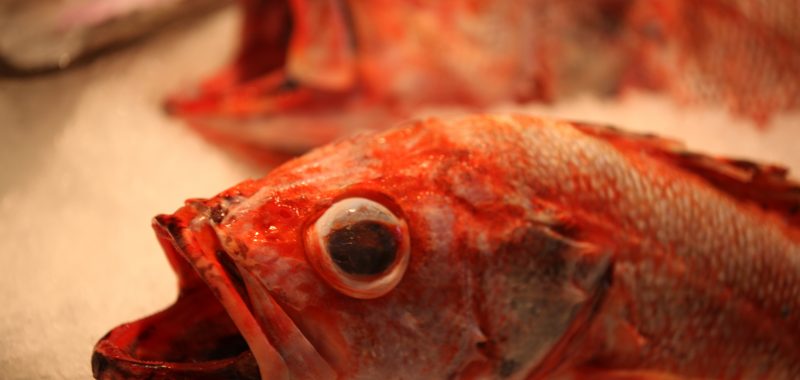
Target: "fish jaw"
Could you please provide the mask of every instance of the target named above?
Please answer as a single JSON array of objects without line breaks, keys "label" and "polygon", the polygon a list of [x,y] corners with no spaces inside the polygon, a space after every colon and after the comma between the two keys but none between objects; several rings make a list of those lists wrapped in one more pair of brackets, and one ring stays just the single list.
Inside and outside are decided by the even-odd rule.
[{"label": "fish jaw", "polygon": [[[173,215],[160,215],[153,219],[153,227],[160,243],[178,277],[180,292],[177,302],[160,313],[117,327],[99,341],[92,359],[94,376],[101,379],[135,378],[150,376],[167,379],[188,377],[197,379],[230,378],[276,379],[335,378],[335,373],[307,341],[266,289],[245,272],[240,273],[218,240],[213,227],[212,209],[201,201],[193,200]],[[180,352],[192,351],[193,346],[210,346],[209,351],[230,350],[232,338],[236,340],[234,347],[240,350],[229,357],[220,358],[196,348],[201,357],[181,356]],[[293,356],[284,356],[292,349],[298,352]],[[195,335],[203,338],[196,342]]]},{"label": "fish jaw", "polygon": [[269,339],[275,346],[285,362],[290,368],[299,370],[291,370],[291,379],[333,379],[337,377],[336,373],[326,360],[320,354],[317,349],[305,336],[294,321],[258,278],[247,272],[242,272],[243,280],[247,288],[249,297],[252,302],[252,306],[255,318],[267,334]]},{"label": "fish jaw", "polygon": [[240,2],[243,15],[241,44],[237,55],[233,62],[193,90],[170,98],[166,104],[168,111],[183,117],[195,115],[227,115],[278,114],[295,110],[307,112],[320,107],[335,107],[341,103],[341,98],[353,90],[355,83],[355,73],[352,31],[348,25],[345,6],[334,1],[313,2],[280,0],[268,2],[245,0]]},{"label": "fish jaw", "polygon": [[331,313],[329,301],[337,297],[333,290],[324,286],[306,259],[302,241],[295,237],[303,227],[306,204],[267,201],[262,203],[257,195],[231,209],[222,220],[213,227],[226,255],[223,259],[230,275],[238,279],[240,293],[245,295],[250,310],[266,335],[291,370],[291,379],[327,379],[340,378],[352,369],[349,347],[341,333],[341,323],[335,312]]},{"label": "fish jaw", "polygon": [[[259,379],[258,367],[251,352],[233,324],[228,320],[220,304],[216,302],[206,302],[214,298],[207,286],[183,292],[172,306],[156,314],[116,327],[102,338],[95,347],[92,357],[92,372],[96,379],[123,379],[146,378],[172,379],[177,378],[208,379],[230,378]],[[194,350],[193,354],[184,355],[168,342],[194,334],[207,337],[203,339],[196,339],[198,348],[210,343],[215,349],[224,351],[220,357],[213,356],[212,351]],[[218,321],[211,332],[199,330],[207,321]],[[191,356],[198,358],[206,355],[207,360],[196,362],[184,360]]]}]

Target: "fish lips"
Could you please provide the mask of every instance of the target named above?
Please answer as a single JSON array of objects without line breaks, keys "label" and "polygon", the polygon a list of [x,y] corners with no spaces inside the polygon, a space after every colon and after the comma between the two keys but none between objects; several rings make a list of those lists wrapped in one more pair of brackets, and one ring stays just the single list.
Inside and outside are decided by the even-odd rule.
[{"label": "fish lips", "polygon": [[219,242],[210,208],[195,200],[172,215],[160,215],[153,219],[153,227],[160,243],[178,277],[180,290],[178,300],[165,310],[148,317],[116,327],[97,342],[92,359],[93,375],[99,379],[140,378],[173,379],[182,378],[205,379],[231,378],[246,379],[330,379],[338,376],[286,314],[257,276],[239,266]]}]

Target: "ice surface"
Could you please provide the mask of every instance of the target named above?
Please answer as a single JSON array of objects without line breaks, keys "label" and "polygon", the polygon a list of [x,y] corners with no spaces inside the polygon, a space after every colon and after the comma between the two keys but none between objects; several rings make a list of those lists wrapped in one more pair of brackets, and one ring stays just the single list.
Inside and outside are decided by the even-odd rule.
[{"label": "ice surface", "polygon": [[[0,80],[0,214],[0,259],[0,379],[84,379],[90,377],[90,357],[94,343],[111,328],[167,306],[176,296],[175,280],[148,224],[155,214],[175,211],[186,198],[210,196],[247,177],[258,176],[259,171],[226,155],[162,113],[160,105],[165,94],[196,82],[222,64],[234,46],[236,14],[232,9],[207,19],[172,30],[144,43],[111,55],[84,67],[54,76],[23,80]],[[607,122],[631,129],[654,132],[683,139],[694,149],[782,163],[800,172],[800,114],[778,116],[764,133],[747,122],[715,110],[683,108],[655,95],[631,94],[618,103],[582,97],[555,107],[529,106],[527,111],[583,120]]]},{"label": "ice surface", "polygon": [[249,176],[257,176],[259,172],[229,158],[160,111],[164,94],[195,82],[223,63],[232,48],[235,14],[229,11],[117,53],[80,69],[38,79],[0,81],[0,209],[7,217],[0,222],[0,302],[0,379],[91,379],[90,357],[94,343],[111,328],[169,305],[176,295],[175,279],[150,227],[150,220],[156,213],[172,213],[188,197],[209,196]]}]

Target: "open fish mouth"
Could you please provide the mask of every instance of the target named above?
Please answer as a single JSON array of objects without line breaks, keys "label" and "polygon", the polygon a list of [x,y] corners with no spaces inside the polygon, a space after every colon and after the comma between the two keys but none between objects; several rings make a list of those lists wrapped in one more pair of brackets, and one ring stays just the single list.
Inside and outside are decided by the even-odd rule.
[{"label": "open fish mouth", "polygon": [[224,309],[208,288],[198,288],[192,291],[183,293],[175,303],[165,310],[153,315],[115,328],[99,341],[92,357],[92,368],[94,377],[100,379],[140,378],[259,379],[258,366],[246,342]]},{"label": "open fish mouth", "polygon": [[[173,215],[158,215],[153,222],[158,239],[179,279],[180,292],[177,301],[165,310],[139,320],[116,327],[97,342],[92,359],[93,376],[100,379],[154,378],[161,379],[247,379],[336,378],[335,373],[304,336],[256,277],[246,272],[241,272],[219,242],[211,224],[207,208],[196,203],[183,208]],[[294,373],[293,368],[302,368],[303,373]]]},{"label": "open fish mouth", "polygon": [[355,36],[349,21],[349,6],[343,2],[304,4],[285,0],[271,1],[248,1],[241,1],[242,25],[239,50],[230,64],[199,84],[168,97],[164,105],[169,114],[184,119],[190,126],[207,139],[262,164],[273,166],[321,145],[366,129],[379,129],[399,119],[398,111],[366,96],[357,79],[354,52]]}]

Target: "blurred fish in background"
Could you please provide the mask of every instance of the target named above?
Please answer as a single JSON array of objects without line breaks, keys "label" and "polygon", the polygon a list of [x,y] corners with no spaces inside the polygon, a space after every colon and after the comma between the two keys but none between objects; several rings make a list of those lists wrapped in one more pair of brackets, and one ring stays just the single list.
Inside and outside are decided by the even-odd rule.
[{"label": "blurred fish in background", "polygon": [[800,106],[800,3],[792,1],[715,0],[586,0],[548,1],[446,0],[427,2],[404,0],[302,0],[286,1],[241,0],[242,20],[240,49],[229,65],[196,87],[169,98],[166,109],[183,119],[208,138],[267,166],[342,136],[364,130],[385,128],[400,120],[436,107],[471,113],[504,104],[552,103],[584,92],[613,98],[633,89],[662,92],[681,104],[722,107],[763,127],[775,113]]},{"label": "blurred fish in background", "polygon": [[55,71],[96,56],[102,52],[142,37],[172,22],[206,13],[231,2],[225,0],[11,0],[0,0],[0,74],[11,75],[31,75]]},{"label": "blurred fish in background", "polygon": [[[585,93],[614,100],[631,90],[661,92],[680,104],[722,108],[764,127],[776,113],[800,108],[800,2],[789,1],[721,0],[564,0],[443,0],[423,2],[407,0],[238,0],[241,16],[239,50],[228,65],[200,84],[169,97],[165,108],[215,143],[268,167],[332,140],[364,130],[383,129],[405,119],[433,113],[471,113],[511,105],[558,102]],[[234,2],[227,0],[0,0],[0,74],[27,75],[59,70],[146,35],[171,22],[195,16]]]}]

